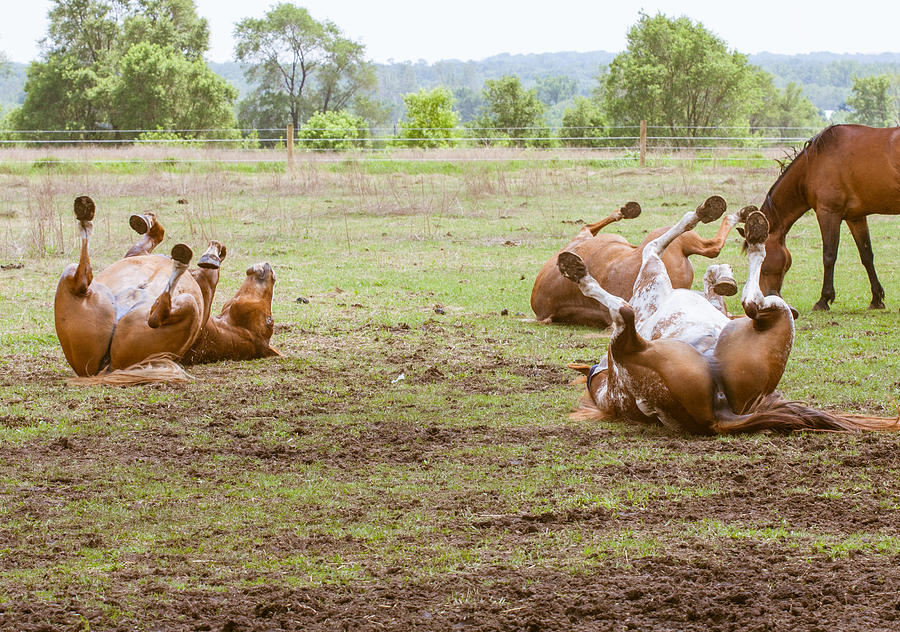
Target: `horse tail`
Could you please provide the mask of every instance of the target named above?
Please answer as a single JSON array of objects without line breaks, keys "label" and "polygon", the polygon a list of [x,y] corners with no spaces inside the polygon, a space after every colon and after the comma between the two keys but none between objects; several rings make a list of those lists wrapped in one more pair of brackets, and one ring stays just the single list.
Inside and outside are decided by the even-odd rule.
[{"label": "horse tail", "polygon": [[66,380],[67,384],[79,386],[94,386],[98,385],[117,386],[131,386],[149,383],[186,383],[195,379],[177,361],[177,357],[172,354],[164,353],[152,355],[140,362],[123,369],[111,370],[105,370],[93,376],[70,378]]},{"label": "horse tail", "polygon": [[724,414],[724,411],[717,411],[717,419],[711,428],[716,432],[722,434],[752,433],[767,430],[786,432],[805,430],[814,430],[848,432],[871,431],[900,431],[900,415],[892,418],[857,415],[839,415],[816,409],[799,402],[784,399],[774,393],[760,399],[751,408],[750,412],[744,415]]}]

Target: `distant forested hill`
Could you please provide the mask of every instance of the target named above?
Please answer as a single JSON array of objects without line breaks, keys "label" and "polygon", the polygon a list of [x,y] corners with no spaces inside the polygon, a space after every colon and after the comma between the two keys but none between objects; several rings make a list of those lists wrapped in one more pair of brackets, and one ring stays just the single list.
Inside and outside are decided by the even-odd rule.
[{"label": "distant forested hill", "polygon": [[[588,95],[597,85],[597,78],[602,69],[612,61],[616,53],[597,51],[585,53],[567,52],[534,54],[503,54],[476,61],[445,60],[430,64],[425,62],[403,62],[375,65],[380,87],[374,97],[390,107],[393,121],[403,114],[402,95],[422,89],[444,86],[457,93],[458,104],[466,121],[477,104],[484,81],[508,75],[517,75],[526,87],[533,87],[542,79],[559,76],[570,78],[575,84],[575,94]],[[789,81],[802,86],[806,95],[820,110],[839,110],[850,93],[853,77],[889,73],[900,73],[900,52],[875,55],[821,53],[794,55],[763,53],[749,56],[749,60],[774,76],[776,85],[782,89]],[[0,76],[0,105],[5,111],[23,101],[26,64],[11,63],[9,75]],[[240,66],[237,62],[213,63],[209,64],[213,71],[233,83],[244,97],[249,89]],[[548,115],[552,123],[561,116],[561,112],[568,100],[549,108]]]}]

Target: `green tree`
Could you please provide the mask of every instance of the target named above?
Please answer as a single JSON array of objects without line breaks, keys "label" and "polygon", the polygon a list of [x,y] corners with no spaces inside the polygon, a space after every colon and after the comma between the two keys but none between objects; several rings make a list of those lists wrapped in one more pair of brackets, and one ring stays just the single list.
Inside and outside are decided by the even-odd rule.
[{"label": "green tree", "polygon": [[562,142],[565,146],[576,147],[602,147],[605,143],[601,139],[607,136],[605,118],[596,101],[583,97],[576,97],[572,106],[563,113],[562,126],[559,133]]},{"label": "green tree", "polygon": [[745,55],[729,51],[723,41],[689,18],[671,19],[661,14],[651,17],[642,13],[640,19],[629,31],[627,49],[612,61],[602,84],[603,108],[614,125],[634,125],[645,119],[650,125],[666,125],[673,136],[704,135],[704,127],[746,124],[753,101],[748,95],[755,86],[756,69],[749,64]]},{"label": "green tree", "polygon": [[[526,144],[526,139],[545,136],[548,132],[543,122],[544,106],[537,97],[536,89],[525,90],[517,76],[505,76],[498,79],[485,81],[483,92],[485,104],[480,115],[474,122],[473,127],[487,131],[486,137],[497,136],[511,139],[513,143],[520,146]],[[532,140],[527,144],[540,144]]]},{"label": "green tree", "polygon": [[[262,19],[247,18],[237,24],[235,30],[236,47],[235,54],[237,60],[247,64],[246,77],[257,88],[248,98],[262,101],[268,104],[285,103],[288,108],[281,113],[298,129],[302,120],[316,111],[324,112],[347,107],[356,95],[374,88],[375,82],[374,68],[364,58],[364,46],[344,37],[336,25],[330,21],[318,22],[305,9],[288,3],[280,3],[267,12]],[[271,93],[283,93],[285,100],[275,99]],[[273,117],[278,114],[273,112],[267,115]]]},{"label": "green tree", "polygon": [[429,147],[444,147],[452,145],[450,140],[459,121],[458,114],[453,110],[454,98],[448,89],[439,87],[429,91],[423,89],[416,93],[411,93],[404,95],[404,101],[406,108],[406,119],[400,122],[402,136],[408,146]]},{"label": "green tree", "polygon": [[298,138],[303,139],[302,147],[307,149],[322,150],[348,150],[357,149],[364,146],[363,142],[367,137],[368,128],[364,120],[360,117],[356,116],[345,110],[320,112],[310,116],[299,131]]},{"label": "green tree", "polygon": [[202,59],[189,59],[171,45],[164,47],[154,43],[144,42],[131,47],[120,63],[120,73],[116,79],[112,93],[115,126],[121,129],[151,129],[158,127],[184,130],[232,127],[235,123],[232,105],[237,96],[237,89],[214,74]]},{"label": "green tree", "polygon": [[[759,70],[756,106],[749,116],[749,127],[761,128],[820,127],[825,123],[824,119],[817,109],[804,94],[802,87],[793,82],[789,82],[783,91],[779,91],[774,85],[771,75]],[[780,130],[773,130],[771,135],[780,135]]]},{"label": "green tree", "polygon": [[852,93],[847,100],[847,106],[853,110],[848,120],[854,123],[883,127],[900,125],[900,75],[883,74],[869,77],[853,77]]},{"label": "green tree", "polygon": [[537,79],[535,87],[537,92],[538,99],[547,106],[551,106],[571,98],[576,94],[578,86],[577,82],[573,79],[569,77],[561,75],[546,75]]},{"label": "green tree", "polygon": [[53,0],[47,37],[42,42],[45,50],[42,60],[31,64],[27,72],[24,102],[11,118],[19,129],[42,128],[68,130],[156,128],[174,125],[185,128],[233,126],[232,106],[237,92],[209,70],[202,57],[208,46],[208,25],[196,13],[194,0]]}]

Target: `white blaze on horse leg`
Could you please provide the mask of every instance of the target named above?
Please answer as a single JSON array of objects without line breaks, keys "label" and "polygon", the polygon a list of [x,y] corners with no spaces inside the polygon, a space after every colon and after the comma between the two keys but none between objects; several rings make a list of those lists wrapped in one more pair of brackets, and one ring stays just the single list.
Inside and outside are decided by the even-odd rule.
[{"label": "white blaze on horse leg", "polygon": [[608,309],[613,322],[613,335],[620,333],[624,328],[624,322],[618,310],[628,304],[625,300],[610,293],[603,289],[601,285],[589,274],[581,278],[578,284],[583,295],[593,299]]},{"label": "white blaze on horse leg", "polygon": [[667,246],[679,236],[684,233],[694,228],[700,221],[697,211],[692,211],[687,213],[673,226],[666,232],[650,242],[645,248],[642,255],[642,259],[644,260],[653,255],[660,256]]},{"label": "white blaze on horse leg", "polygon": [[760,278],[761,268],[766,255],[765,243],[748,244],[748,277],[742,292],[742,304],[753,303],[761,310],[782,305],[787,309],[787,305],[778,295],[764,296],[760,286]]}]

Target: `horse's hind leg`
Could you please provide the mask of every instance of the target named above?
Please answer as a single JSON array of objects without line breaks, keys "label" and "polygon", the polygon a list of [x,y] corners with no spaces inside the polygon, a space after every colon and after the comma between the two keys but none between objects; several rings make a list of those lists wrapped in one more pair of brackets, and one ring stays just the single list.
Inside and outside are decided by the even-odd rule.
[{"label": "horse's hind leg", "polygon": [[884,309],[885,305],[883,300],[885,296],[884,290],[877,276],[874,265],[874,254],[872,248],[867,221],[865,217],[858,220],[845,220],[857,246],[861,262],[867,272],[872,294],[872,300],[868,309]]},{"label": "horse's hind leg", "polygon": [[155,329],[166,323],[173,316],[172,307],[172,290],[177,285],[178,281],[187,269],[193,254],[190,248],[183,244],[176,244],[173,248],[171,254],[174,266],[172,272],[164,290],[153,304],[148,315],[148,327]]},{"label": "horse's hind leg", "polygon": [[204,304],[204,310],[200,322],[205,324],[209,316],[215,292],[219,278],[219,268],[226,255],[226,247],[220,242],[213,240],[206,251],[198,261],[198,268],[190,272],[197,282],[203,296]]},{"label": "horse's hind leg", "polygon": [[155,214],[151,212],[147,211],[143,213],[131,215],[129,219],[129,225],[141,236],[136,244],[131,247],[124,257],[127,257],[150,254],[153,250],[164,238],[165,231],[162,225],[158,222]]},{"label": "horse's hind leg", "polygon": [[632,219],[638,217],[642,211],[640,205],[636,202],[631,201],[627,203],[618,210],[611,214],[606,218],[597,222],[585,226],[592,236],[596,236],[599,231],[608,225],[623,219]]},{"label": "horse's hind leg", "polygon": [[727,316],[728,314],[724,298],[724,296],[730,296],[736,293],[737,288],[732,269],[729,264],[716,264],[708,266],[703,278],[704,294],[708,301],[721,312]]}]

